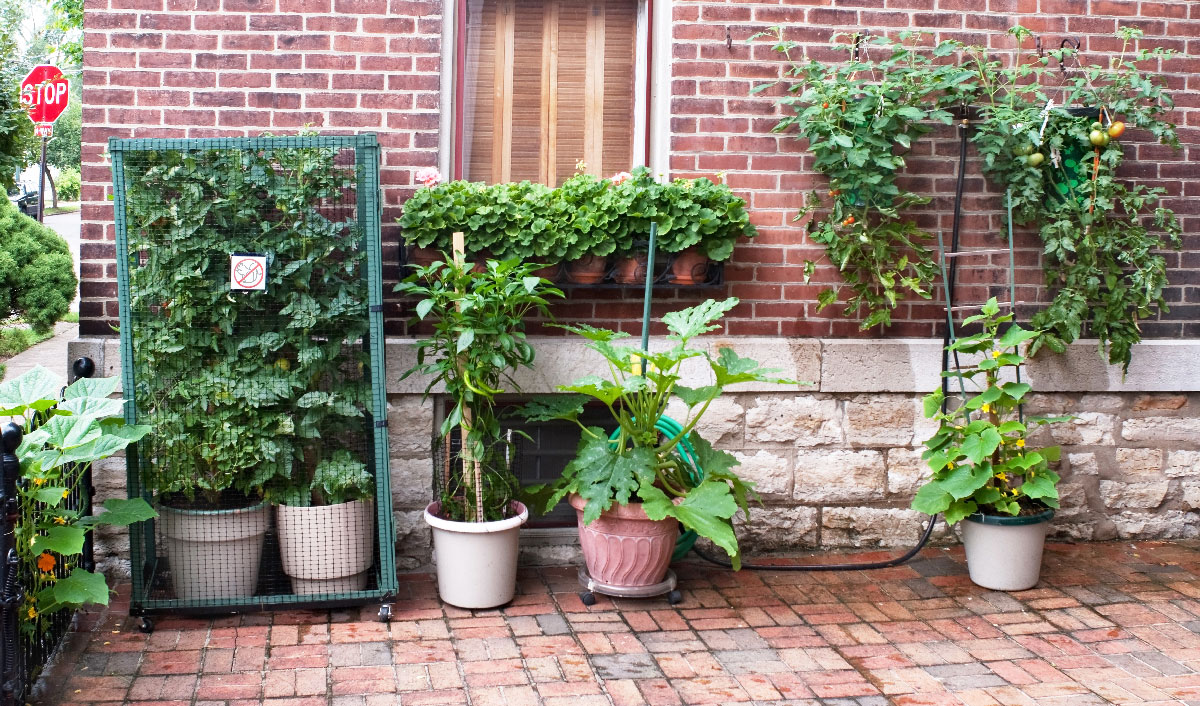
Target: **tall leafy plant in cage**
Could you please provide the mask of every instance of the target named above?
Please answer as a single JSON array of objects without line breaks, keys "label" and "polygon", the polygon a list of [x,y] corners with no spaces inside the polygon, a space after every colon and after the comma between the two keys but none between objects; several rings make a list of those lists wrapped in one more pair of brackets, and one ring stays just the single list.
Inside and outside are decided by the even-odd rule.
[{"label": "tall leafy plant in cage", "polygon": [[[519,391],[511,376],[517,368],[533,366],[534,350],[525,337],[526,318],[534,316],[549,318],[548,297],[563,295],[546,280],[534,275],[537,265],[516,260],[488,260],[483,272],[472,272],[458,243],[453,258],[420,268],[394,288],[415,299],[417,319],[429,321],[430,333],[416,343],[416,363],[400,379],[419,374],[427,378],[426,394],[440,385],[450,405],[437,433],[443,461],[434,463],[436,499],[426,510],[425,519],[434,529],[440,593],[444,601],[462,607],[489,607],[509,601],[514,590],[518,530],[528,513],[516,497],[519,484],[510,466],[511,446],[501,431],[497,397],[507,391]],[[486,563],[498,570],[482,577],[472,568]],[[460,450],[454,459],[452,449],[455,434]]]},{"label": "tall leafy plant in cage", "polygon": [[[1133,49],[1143,34],[1137,28],[1120,28],[1121,51],[1101,64],[1082,64],[1076,49],[1055,50],[1042,59],[1021,52],[1031,33],[1019,26],[1010,30],[1019,47],[1014,63],[1004,67],[979,47],[969,51],[980,88],[980,120],[973,140],[982,157],[985,176],[1012,192],[1014,223],[1036,227],[1044,244],[1043,260],[1046,282],[1054,293],[1053,300],[1033,317],[1032,324],[1044,332],[1030,347],[1034,353],[1043,345],[1059,352],[1087,331],[1097,337],[1110,362],[1129,369],[1132,346],[1142,339],[1138,321],[1168,308],[1162,291],[1167,282],[1164,249],[1181,247],[1181,225],[1173,212],[1162,205],[1165,188],[1147,186],[1119,173],[1125,158],[1125,131],[1139,132],[1177,150],[1180,146],[1174,125],[1167,119],[1173,106],[1163,78],[1146,69],[1173,55],[1168,49]],[[1060,85],[1050,60],[1073,67]]]},{"label": "tall leafy plant in cage", "polygon": [[[778,100],[786,112],[773,129],[803,138],[814,157],[813,168],[828,178],[828,187],[812,191],[796,220],[808,219],[809,238],[825,247],[827,257],[850,290],[843,311],[846,316],[863,314],[861,329],[890,324],[892,311],[905,293],[929,299],[938,268],[926,241],[930,236],[913,222],[910,210],[931,200],[898,184],[914,142],[932,130],[932,124],[950,125],[953,115],[948,111],[971,87],[973,72],[942,60],[958,51],[959,43],[945,40],[927,51],[918,48],[919,32],[901,32],[898,41],[875,36],[845,44],[835,35],[832,49],[854,53],[848,62],[836,64],[792,58],[800,43],[784,39],[784,29],[777,27],[755,36],[769,36],[786,61],[783,80],[788,92]],[[819,310],[843,297],[835,286],[818,293]],[[815,272],[816,262],[805,263],[806,280]],[[757,93],[780,83],[772,82],[754,87]]]},{"label": "tall leafy plant in cage", "polygon": [[[129,276],[138,415],[158,432],[141,452],[147,462],[143,485],[163,507],[214,510],[251,507],[244,519],[260,537],[266,525],[264,500],[302,504],[321,493],[319,480],[331,472],[358,477],[366,471],[360,453],[368,388],[361,375],[367,360],[358,343],[367,330],[364,252],[353,208],[344,205],[354,174],[330,147],[281,147],[256,150],[149,151],[125,162],[130,251],[139,257]],[[230,255],[255,252],[267,257],[264,291],[230,291]],[[227,592],[241,596],[253,593],[252,571]],[[175,514],[164,517],[164,532],[171,538]],[[202,585],[205,580],[202,558],[193,566]],[[172,557],[172,577],[185,573]],[[189,591],[176,584],[179,598]]]}]

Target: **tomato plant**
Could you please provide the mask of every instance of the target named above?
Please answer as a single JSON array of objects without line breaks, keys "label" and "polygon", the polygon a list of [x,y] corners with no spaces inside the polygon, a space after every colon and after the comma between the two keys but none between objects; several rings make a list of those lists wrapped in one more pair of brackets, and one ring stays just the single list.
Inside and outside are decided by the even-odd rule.
[{"label": "tomato plant", "polygon": [[[880,36],[843,44],[835,35],[833,48],[855,53],[848,62],[832,66],[813,60],[793,61],[790,54],[799,44],[784,39],[781,27],[756,36],[770,36],[788,64],[784,72],[789,94],[779,101],[790,110],[774,128],[776,132],[793,131],[815,156],[814,168],[829,178],[828,201],[814,189],[796,220],[808,218],[809,238],[825,247],[827,256],[851,290],[843,314],[852,315],[865,308],[861,329],[890,324],[892,310],[906,293],[929,299],[939,269],[929,248],[923,243],[932,236],[919,228],[905,212],[931,199],[899,187],[896,182],[914,142],[932,130],[933,123],[952,124],[952,114],[948,111],[970,87],[974,72],[940,61],[960,48],[954,41],[942,42],[927,50],[918,49],[921,33],[902,32],[898,42]],[[819,309],[832,304],[840,296],[836,286],[818,294]],[[811,275],[817,264],[806,261],[806,274]],[[826,110],[833,103],[840,104],[841,111]],[[767,83],[752,90],[760,91],[776,84]]]},{"label": "tomato plant", "polygon": [[[969,49],[980,87],[980,117],[973,140],[982,157],[984,174],[1003,188],[1012,189],[1014,224],[1037,226],[1044,245],[1043,266],[1054,299],[1033,317],[1032,324],[1043,331],[1030,348],[1034,353],[1043,345],[1059,352],[1089,330],[1107,352],[1110,363],[1129,367],[1132,346],[1140,341],[1139,320],[1168,309],[1161,293],[1167,282],[1162,248],[1180,246],[1181,227],[1173,212],[1160,205],[1165,191],[1116,176],[1125,154],[1119,140],[1129,123],[1166,145],[1179,148],[1174,126],[1165,117],[1174,105],[1160,78],[1143,72],[1140,66],[1155,65],[1172,53],[1163,49],[1131,51],[1130,45],[1142,35],[1138,29],[1122,28],[1123,50],[1103,65],[1085,64],[1055,90],[1048,89],[1051,60],[1075,64],[1075,50],[1054,50],[1042,59],[1018,53],[1015,63],[1006,68],[977,48]],[[1050,163],[1038,170],[1032,159],[1020,156],[1026,145],[1035,145]],[[1017,26],[1010,31],[1022,46],[1031,33]]]}]

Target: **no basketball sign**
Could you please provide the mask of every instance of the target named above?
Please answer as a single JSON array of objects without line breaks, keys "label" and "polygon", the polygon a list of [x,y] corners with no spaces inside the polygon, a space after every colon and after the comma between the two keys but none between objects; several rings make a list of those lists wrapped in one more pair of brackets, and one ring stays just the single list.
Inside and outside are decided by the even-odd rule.
[{"label": "no basketball sign", "polygon": [[231,291],[265,291],[266,287],[267,259],[265,255],[237,253],[231,255]]}]

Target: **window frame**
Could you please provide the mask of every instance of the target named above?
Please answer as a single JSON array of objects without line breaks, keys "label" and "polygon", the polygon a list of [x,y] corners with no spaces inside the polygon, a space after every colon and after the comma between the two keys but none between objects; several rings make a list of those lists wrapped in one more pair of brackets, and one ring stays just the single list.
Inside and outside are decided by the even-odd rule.
[{"label": "window frame", "polygon": [[[636,25],[637,51],[634,75],[634,115],[633,166],[648,166],[656,173],[668,173],[669,87],[669,71],[670,51],[665,45],[670,36],[670,0],[639,0]],[[443,31],[440,127],[438,166],[441,172],[454,180],[463,177],[463,142],[465,138],[466,44],[467,0],[454,0],[446,4],[447,11],[443,17]]]}]

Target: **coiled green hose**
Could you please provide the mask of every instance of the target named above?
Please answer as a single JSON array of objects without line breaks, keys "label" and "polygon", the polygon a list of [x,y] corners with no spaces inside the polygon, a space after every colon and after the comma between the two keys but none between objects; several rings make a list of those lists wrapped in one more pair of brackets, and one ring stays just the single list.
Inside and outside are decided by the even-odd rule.
[{"label": "coiled green hose", "polygon": [[[704,479],[703,471],[697,462],[694,448],[690,443],[687,438],[683,438],[676,447],[680,457],[684,462],[688,477],[695,487]],[[677,540],[675,550],[672,556],[672,562],[681,559],[691,550],[698,537],[695,531],[689,529],[681,533]],[[671,438],[677,436],[682,430],[682,425],[673,419],[664,415],[659,418],[655,425],[655,429],[661,433]],[[609,440],[615,440],[619,434],[619,429],[612,433]]]}]

